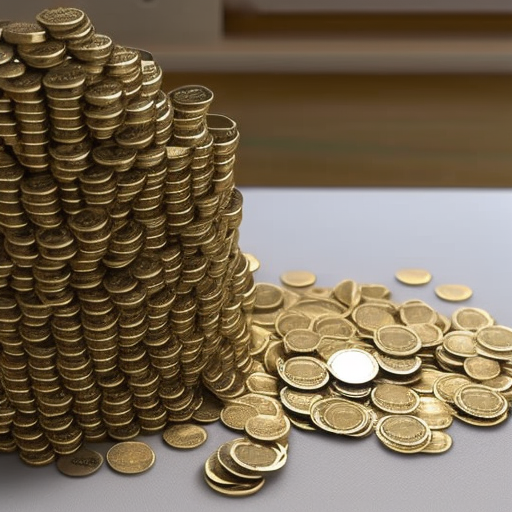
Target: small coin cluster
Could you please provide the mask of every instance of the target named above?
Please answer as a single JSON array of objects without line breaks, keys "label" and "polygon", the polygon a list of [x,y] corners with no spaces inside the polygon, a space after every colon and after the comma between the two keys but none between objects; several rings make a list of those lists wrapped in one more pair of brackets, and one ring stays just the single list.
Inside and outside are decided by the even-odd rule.
[{"label": "small coin cluster", "polygon": [[163,430],[169,423],[186,422],[200,409],[206,389],[219,397],[231,398],[245,392],[245,377],[251,366],[247,315],[254,300],[254,285],[249,263],[238,247],[238,229],[242,215],[242,196],[234,186],[234,163],[239,134],[236,123],[226,116],[209,113],[214,93],[200,85],[178,87],[167,94],[162,91],[163,71],[148,52],[116,44],[109,36],[98,34],[89,18],[81,9],[60,7],[43,10],[32,23],[6,22],[0,28],[0,452],[17,451],[24,462],[38,466],[77,452],[84,441],[114,440],[127,442],[139,434]]},{"label": "small coin cluster", "polygon": [[[313,287],[315,280],[306,272],[283,275],[284,288],[270,283],[257,283],[252,322],[251,354],[254,358],[253,370],[247,381],[247,388],[253,392],[279,399],[291,424],[303,430],[322,430],[333,434],[360,438],[375,434],[386,448],[402,453],[439,453],[447,451],[452,446],[452,439],[446,431],[455,418],[472,425],[489,426],[500,424],[508,418],[512,393],[512,328],[497,324],[488,312],[474,307],[460,307],[448,318],[420,300],[410,300],[398,305],[390,299],[390,291],[383,285],[358,283],[352,280],[344,280],[332,288]],[[236,409],[229,405],[222,413],[230,419],[235,413],[239,427],[255,413],[238,399]],[[413,272],[412,284],[429,282],[423,272]],[[400,279],[409,280],[409,274],[404,273]],[[302,276],[295,281],[289,277]]]}]

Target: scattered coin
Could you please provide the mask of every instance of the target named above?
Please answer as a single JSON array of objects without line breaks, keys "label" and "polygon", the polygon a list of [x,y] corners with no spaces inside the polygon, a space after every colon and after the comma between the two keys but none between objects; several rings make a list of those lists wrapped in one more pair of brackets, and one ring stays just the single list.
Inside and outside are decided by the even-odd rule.
[{"label": "scattered coin", "polygon": [[103,457],[99,452],[83,447],[72,454],[59,457],[56,464],[59,471],[67,476],[76,477],[81,477],[90,475],[98,471],[103,464]]},{"label": "scattered coin", "polygon": [[127,474],[135,474],[142,473],[150,469],[154,464],[156,458],[154,452],[146,443],[135,441],[121,442],[113,446],[107,453],[106,458],[108,463],[111,468],[120,473]]},{"label": "scattered coin", "polygon": [[289,271],[281,274],[280,279],[283,284],[290,287],[295,288],[303,288],[311,286],[315,284],[316,280],[316,276],[314,273],[307,271],[298,270],[294,271]]},{"label": "scattered coin", "polygon": [[471,297],[473,293],[471,289],[467,285],[451,284],[442,284],[444,285],[439,285],[435,288],[435,292],[438,297],[444,300],[452,302],[458,302],[467,300]]},{"label": "scattered coin", "polygon": [[427,270],[415,268],[404,268],[396,271],[395,276],[397,280],[405,284],[415,286],[424,285],[430,282],[432,278],[431,274]]}]

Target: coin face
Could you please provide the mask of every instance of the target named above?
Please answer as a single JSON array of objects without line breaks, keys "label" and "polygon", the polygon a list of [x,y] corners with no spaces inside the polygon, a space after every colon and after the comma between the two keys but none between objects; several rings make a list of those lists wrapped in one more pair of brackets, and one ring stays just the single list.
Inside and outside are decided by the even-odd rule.
[{"label": "coin face", "polygon": [[472,289],[465,285],[455,284],[444,284],[438,285],[435,289],[435,294],[440,298],[447,301],[454,302],[459,302],[467,300],[473,295]]},{"label": "coin face", "polygon": [[103,457],[99,452],[83,447],[73,454],[62,456],[57,459],[57,467],[59,471],[67,476],[76,477],[82,477],[90,475],[99,470],[103,463]]},{"label": "coin face", "polygon": [[372,381],[377,375],[379,370],[379,366],[376,360],[370,353],[360,349],[354,348],[337,351],[331,356],[327,362],[327,366],[331,374],[337,379],[348,384],[364,384]]},{"label": "coin face", "polygon": [[185,423],[183,424],[175,424],[165,430],[163,436],[164,441],[171,447],[182,449],[191,449],[199,447],[207,441],[207,433],[205,429],[199,425],[197,425],[190,423]]},{"label": "coin face", "polygon": [[424,285],[430,282],[432,278],[431,273],[424,269],[414,268],[404,268],[396,271],[395,276],[397,280],[404,284],[413,286],[417,286]]},{"label": "coin face", "polygon": [[305,390],[314,390],[322,388],[329,381],[329,373],[324,363],[313,357],[307,356],[296,356],[285,361],[281,360],[278,363],[278,372],[281,378],[289,385],[298,389]]},{"label": "coin face", "polygon": [[114,445],[107,453],[106,458],[109,466],[117,472],[125,474],[135,474],[142,473],[148,470],[153,466],[156,459],[154,452],[146,443],[134,441],[125,441]]}]

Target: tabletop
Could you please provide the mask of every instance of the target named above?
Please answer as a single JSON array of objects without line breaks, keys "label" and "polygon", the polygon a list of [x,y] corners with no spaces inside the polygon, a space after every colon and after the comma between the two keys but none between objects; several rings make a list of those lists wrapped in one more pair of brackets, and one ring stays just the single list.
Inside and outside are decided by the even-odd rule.
[{"label": "tabletop", "polygon": [[[386,450],[375,436],[359,440],[324,434],[291,430],[288,462],[284,469],[269,478],[260,493],[247,498],[227,498],[216,494],[203,483],[202,469],[205,460],[222,443],[238,436],[219,423],[207,426],[209,437],[204,446],[192,451],[173,450],[165,445],[160,435],[143,438],[156,452],[156,464],[149,472],[134,476],[117,475],[105,465],[98,473],[82,479],[68,478],[60,474],[54,465],[38,468],[27,467],[15,454],[0,455],[0,511],[29,512],[33,510],[68,512],[119,510],[124,512],[197,511],[273,510],[283,508],[297,512],[313,510],[387,511],[450,512],[485,510],[504,512],[512,511],[512,488],[509,477],[512,458],[512,421],[491,429],[479,429],[456,421],[449,431],[454,441],[452,449],[443,455],[420,454],[406,456]],[[445,315],[449,315],[461,305],[443,302],[434,295],[434,286],[443,283],[459,283],[469,285],[475,294],[462,304],[486,309],[500,324],[512,326],[512,190],[308,189],[243,189],[244,216],[240,232],[240,245],[243,251],[254,254],[262,264],[255,276],[256,281],[278,283],[280,274],[288,270],[304,269],[316,273],[318,286],[333,286],[341,280],[350,278],[362,283],[379,283],[388,286],[397,302],[415,298],[423,300]],[[418,267],[428,269],[434,277],[428,285],[414,288],[399,283],[393,276],[397,268]],[[104,454],[113,443],[101,443],[92,447]]]}]

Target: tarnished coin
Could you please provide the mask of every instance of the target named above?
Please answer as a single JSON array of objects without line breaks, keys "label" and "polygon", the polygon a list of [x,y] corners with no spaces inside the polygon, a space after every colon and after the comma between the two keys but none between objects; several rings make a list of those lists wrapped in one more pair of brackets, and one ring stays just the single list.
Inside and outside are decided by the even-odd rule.
[{"label": "tarnished coin", "polygon": [[306,391],[319,389],[326,385],[329,379],[329,371],[324,363],[311,356],[296,356],[284,361],[281,358],[278,362],[277,370],[282,380],[292,387]]},{"label": "tarnished coin", "polygon": [[431,273],[424,269],[414,268],[404,268],[396,271],[395,275],[396,279],[404,284],[414,286],[418,286],[426,284],[430,282],[432,278]]},{"label": "tarnished coin", "polygon": [[438,430],[436,431],[432,431],[432,435],[431,439],[429,443],[422,451],[422,453],[434,454],[438,454],[443,453],[447,451],[451,448],[453,442],[451,436],[447,433],[443,431]]},{"label": "tarnished coin", "polygon": [[106,459],[110,467],[119,473],[128,474],[135,474],[142,473],[150,469],[154,464],[156,459],[155,454],[151,448],[146,443],[135,441],[125,441],[115,445],[107,452]]},{"label": "tarnished coin", "polygon": [[499,362],[482,356],[475,356],[473,357],[469,357],[464,360],[464,370],[468,376],[475,380],[479,380],[481,381],[496,378],[501,372],[501,367]]},{"label": "tarnished coin", "polygon": [[337,379],[348,384],[365,384],[372,381],[377,375],[379,370],[379,366],[376,360],[370,352],[356,348],[350,348],[338,351],[331,355],[327,362],[327,366],[331,374]]},{"label": "tarnished coin", "polygon": [[408,327],[400,325],[385,325],[376,330],[374,342],[377,348],[388,355],[395,356],[404,357],[413,355],[421,349],[421,341],[417,333]]},{"label": "tarnished coin", "polygon": [[185,423],[181,424],[175,424],[165,430],[163,434],[163,438],[166,443],[173,448],[186,449],[193,449],[198,447],[205,443],[207,439],[207,433],[205,429],[199,425],[191,423]]},{"label": "tarnished coin", "polygon": [[444,284],[438,285],[435,289],[435,294],[440,298],[447,301],[454,302],[458,302],[468,300],[473,294],[472,289],[465,285],[455,284]]},{"label": "tarnished coin", "polygon": [[431,430],[447,429],[452,424],[453,420],[453,412],[451,407],[444,402],[433,396],[421,396],[420,398],[419,405],[414,412],[414,415],[418,417],[427,423]]},{"label": "tarnished coin", "polygon": [[311,286],[315,284],[316,280],[316,275],[312,272],[301,270],[296,270],[292,271],[288,271],[280,275],[280,279],[283,284],[290,287],[295,288],[303,288]]},{"label": "tarnished coin", "polygon": [[59,471],[67,476],[76,477],[81,477],[90,475],[99,470],[103,463],[103,456],[97,452],[84,447],[81,447],[80,449],[72,454],[59,457],[57,460],[57,467]]},{"label": "tarnished coin", "polygon": [[411,414],[416,410],[420,403],[420,398],[415,391],[405,386],[385,383],[379,383],[373,389],[371,395],[372,401],[374,405],[383,411],[393,414]]}]

